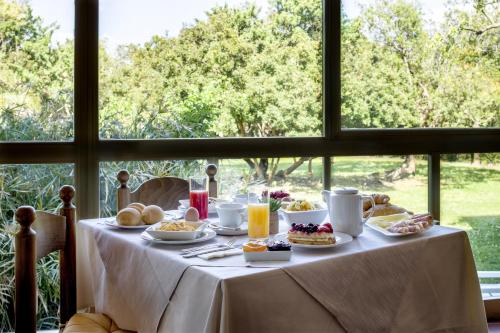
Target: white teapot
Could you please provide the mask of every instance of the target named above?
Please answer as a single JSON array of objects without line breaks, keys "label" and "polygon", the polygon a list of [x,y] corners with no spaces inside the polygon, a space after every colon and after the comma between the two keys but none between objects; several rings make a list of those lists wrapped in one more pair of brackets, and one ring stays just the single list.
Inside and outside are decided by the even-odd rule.
[{"label": "white teapot", "polygon": [[373,199],[370,195],[363,195],[358,193],[359,191],[355,188],[344,187],[335,189],[333,192],[326,190],[322,191],[324,201],[327,203],[330,219],[333,227],[335,231],[346,233],[354,237],[356,237],[362,233],[363,229],[363,225],[366,220],[372,216],[373,212],[365,219],[363,219],[363,198],[369,198],[375,207],[375,203]]}]

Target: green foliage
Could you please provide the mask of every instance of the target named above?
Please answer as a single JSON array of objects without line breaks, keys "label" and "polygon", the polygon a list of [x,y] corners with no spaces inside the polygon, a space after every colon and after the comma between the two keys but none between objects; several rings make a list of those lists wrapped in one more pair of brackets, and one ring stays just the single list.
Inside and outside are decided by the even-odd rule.
[{"label": "green foliage", "polygon": [[0,141],[19,140],[64,140],[72,137],[73,129],[73,46],[71,42],[61,45],[51,46],[52,33],[57,28],[53,26],[44,27],[39,17],[34,16],[29,5],[6,0],[0,0]]},{"label": "green foliage", "polygon": [[[58,191],[63,184],[73,184],[72,169],[71,165],[1,165],[0,170],[0,331],[12,330],[13,324],[14,264],[14,235],[18,227],[13,220],[14,211],[21,205],[32,205],[35,209],[55,212],[60,203]],[[59,300],[58,255],[52,254],[38,262],[37,268],[38,292],[38,321],[40,329],[57,327],[58,320],[57,315]]]}]

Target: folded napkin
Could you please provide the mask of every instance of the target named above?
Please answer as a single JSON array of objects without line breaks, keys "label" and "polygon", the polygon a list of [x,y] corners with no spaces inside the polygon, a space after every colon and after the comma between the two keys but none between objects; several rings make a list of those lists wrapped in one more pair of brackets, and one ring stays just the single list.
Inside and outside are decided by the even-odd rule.
[{"label": "folded napkin", "polygon": [[232,249],[214,252],[203,254],[198,255],[198,259],[199,258],[206,260],[209,260],[215,258],[220,258],[228,256],[239,255],[243,253],[242,249],[234,248],[236,249]]}]

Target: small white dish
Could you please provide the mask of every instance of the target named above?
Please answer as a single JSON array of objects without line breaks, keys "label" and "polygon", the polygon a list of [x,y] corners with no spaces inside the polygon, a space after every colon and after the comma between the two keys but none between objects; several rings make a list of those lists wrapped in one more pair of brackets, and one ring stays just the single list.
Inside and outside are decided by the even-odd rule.
[{"label": "small white dish", "polygon": [[162,240],[153,238],[152,236],[145,232],[141,232],[141,238],[152,243],[158,244],[171,245],[178,245],[191,244],[203,242],[207,241],[213,238],[217,235],[213,230],[209,229],[205,229],[201,234],[199,238],[192,239],[188,240]]},{"label": "small white dish", "polygon": [[162,224],[167,223],[171,223],[180,222],[182,221],[164,221],[155,224],[147,228],[145,232],[152,236],[153,238],[163,240],[190,240],[194,239],[199,238],[206,226],[208,224],[204,222],[199,222],[183,221],[185,224],[197,228],[193,231],[167,231],[159,230]]},{"label": "small white dish", "polygon": [[353,237],[347,234],[340,232],[334,232],[336,241],[334,244],[320,245],[300,244],[289,242],[292,246],[292,248],[301,248],[316,249],[327,248],[331,248],[347,243],[351,242],[353,239]]},{"label": "small white dish", "polygon": [[246,223],[241,224],[238,228],[229,228],[220,226],[218,223],[212,222],[213,223],[209,223],[208,227],[215,231],[218,235],[228,236],[232,236],[247,235],[248,233],[248,224]]},{"label": "small white dish", "polygon": [[104,224],[111,227],[119,229],[125,229],[132,230],[145,229],[149,227],[150,227],[150,225],[142,224],[143,225],[133,226],[127,226],[121,225],[117,223],[116,218],[111,218],[113,219],[107,219],[103,221]]},{"label": "small white dish", "polygon": [[245,260],[248,261],[289,261],[291,257],[292,253],[291,249],[290,251],[275,251],[253,252],[243,252]]},{"label": "small white dish", "polygon": [[305,211],[289,211],[283,208],[279,209],[286,223],[291,226],[292,223],[301,224],[310,224],[308,223],[316,224],[320,224],[324,221],[328,214],[328,209],[320,204],[315,204],[315,210]]}]

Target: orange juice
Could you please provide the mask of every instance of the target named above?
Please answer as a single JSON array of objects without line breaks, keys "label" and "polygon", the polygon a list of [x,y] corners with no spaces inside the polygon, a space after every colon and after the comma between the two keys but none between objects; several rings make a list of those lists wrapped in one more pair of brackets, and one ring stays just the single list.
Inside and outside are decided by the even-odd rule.
[{"label": "orange juice", "polygon": [[270,216],[268,203],[248,203],[248,234],[249,238],[254,239],[263,239],[269,237],[269,216]]}]

